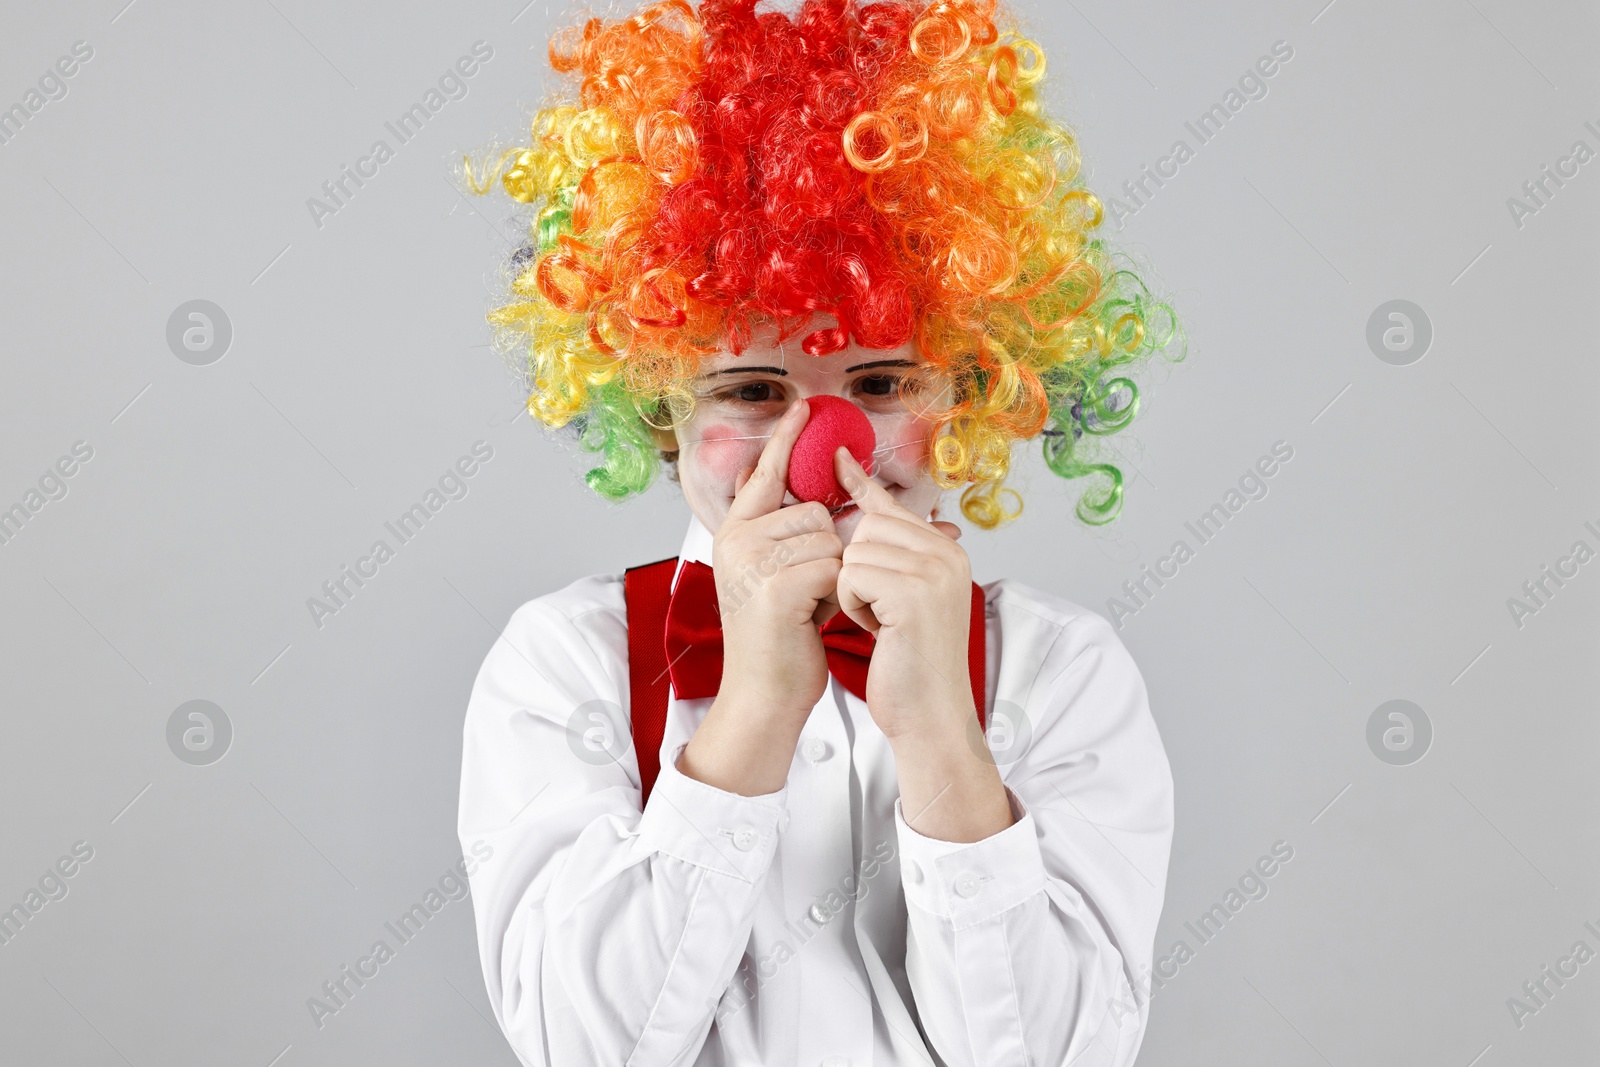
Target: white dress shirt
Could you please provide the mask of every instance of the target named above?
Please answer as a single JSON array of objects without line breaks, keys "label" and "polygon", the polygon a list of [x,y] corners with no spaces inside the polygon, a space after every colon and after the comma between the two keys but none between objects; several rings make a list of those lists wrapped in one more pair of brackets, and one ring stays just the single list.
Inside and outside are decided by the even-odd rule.
[{"label": "white dress shirt", "polygon": [[[912,831],[901,812],[894,755],[863,702],[833,678],[807,720],[784,788],[763,796],[741,797],[683,775],[675,761],[713,701],[669,698],[658,780],[642,813],[637,759],[630,742],[626,615],[621,573],[585,577],[518,608],[481,666],[466,711],[458,830],[464,853],[489,856],[470,878],[484,979],[495,1016],[524,1065],[847,1067],[938,1065],[1121,1067],[1134,1061],[1148,1018],[1143,986],[1163,898],[1173,825],[1172,777],[1139,671],[1109,623],[1094,612],[1009,578],[985,584],[989,733],[971,735],[992,750],[1018,821],[981,842],[953,844]],[[679,558],[712,563],[712,534],[692,518]]]}]

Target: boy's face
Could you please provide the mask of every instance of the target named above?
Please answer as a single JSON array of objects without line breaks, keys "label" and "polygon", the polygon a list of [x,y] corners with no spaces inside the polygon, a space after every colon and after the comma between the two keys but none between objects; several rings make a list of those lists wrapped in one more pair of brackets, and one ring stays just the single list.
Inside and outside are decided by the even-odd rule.
[{"label": "boy's face", "polygon": [[[928,472],[928,450],[936,422],[923,412],[937,399],[925,377],[913,373],[925,364],[912,343],[894,350],[849,348],[831,355],[816,358],[800,350],[801,333],[780,347],[770,334],[758,336],[740,357],[723,352],[703,359],[692,387],[698,401],[691,418],[673,431],[657,432],[663,449],[678,448],[678,476],[691,510],[713,534],[718,530],[735,495],[741,473],[753,469],[778,419],[792,400],[818,395],[835,395],[856,404],[870,420],[877,438],[872,475],[903,507],[926,519],[942,493]],[[849,504],[835,516],[835,529],[847,545],[862,515]],[[785,494],[785,505],[800,502],[791,494]],[[831,318],[821,318],[823,328],[833,325]]]}]

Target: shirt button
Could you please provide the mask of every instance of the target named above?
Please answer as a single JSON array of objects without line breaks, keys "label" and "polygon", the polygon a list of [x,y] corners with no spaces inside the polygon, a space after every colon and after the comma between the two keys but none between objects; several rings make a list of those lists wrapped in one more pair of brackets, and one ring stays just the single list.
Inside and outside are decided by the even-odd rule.
[{"label": "shirt button", "polygon": [[919,864],[914,860],[910,860],[907,865],[906,872],[909,879],[913,884],[921,884],[924,879],[924,874]]},{"label": "shirt button", "polygon": [[780,830],[786,830],[790,821],[790,812],[786,809],[781,813],[778,826]]},{"label": "shirt button", "polygon": [[736,848],[742,851],[749,851],[754,848],[758,841],[758,835],[755,830],[748,827],[743,827],[736,830],[731,837]]},{"label": "shirt button", "polygon": [[809,910],[810,917],[820,925],[825,925],[832,916],[818,903],[814,903]]},{"label": "shirt button", "polygon": [[814,764],[825,761],[830,753],[829,745],[820,738],[812,738],[805,741],[801,746],[801,754],[805,759]]},{"label": "shirt button", "polygon": [[971,898],[978,893],[980,886],[978,877],[971,872],[963,872],[954,880],[954,889],[956,894],[964,898]]}]

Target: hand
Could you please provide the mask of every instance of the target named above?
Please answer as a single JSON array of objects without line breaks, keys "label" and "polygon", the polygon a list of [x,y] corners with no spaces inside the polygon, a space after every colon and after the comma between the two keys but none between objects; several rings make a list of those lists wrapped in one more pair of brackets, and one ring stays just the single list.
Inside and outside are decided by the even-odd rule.
[{"label": "hand", "polygon": [[678,761],[683,774],[726,791],[753,797],[775,792],[784,786],[801,730],[828,683],[828,669],[817,621],[833,594],[841,564],[842,544],[824,505],[815,502],[782,508],[792,447],[809,416],[809,406],[801,399],[788,408],[763,449],[755,468],[741,476],[729,511],[713,538],[713,558],[724,644],[723,671],[718,694]]},{"label": "hand", "polygon": [[713,541],[713,568],[716,575],[724,643],[722,691],[763,707],[793,711],[803,719],[828,686],[828,670],[817,621],[834,611],[834,594],[843,547],[825,506],[816,502],[783,507],[790,453],[809,416],[809,405],[799,400],[788,408],[764,447],[756,467],[741,476],[735,497]]},{"label": "hand", "polygon": [[891,743],[915,736],[963,737],[975,713],[967,665],[971,602],[970,558],[957,542],[961,530],[952,523],[927,521],[900,505],[887,490],[870,479],[847,450],[841,447],[834,458],[838,478],[863,513],[851,542],[844,547],[837,591],[840,609],[877,638],[868,674],[866,701],[876,723]]},{"label": "hand", "polygon": [[978,842],[1009,827],[1015,821],[996,763],[976,756],[971,743],[978,733],[967,659],[971,612],[971,562],[957,542],[961,531],[952,523],[926,521],[899,505],[887,491],[871,480],[843,447],[836,453],[835,472],[864,514],[844,552],[838,587],[840,609],[877,636],[866,685],[868,709],[893,748],[903,814],[909,826],[922,835],[951,842]]}]

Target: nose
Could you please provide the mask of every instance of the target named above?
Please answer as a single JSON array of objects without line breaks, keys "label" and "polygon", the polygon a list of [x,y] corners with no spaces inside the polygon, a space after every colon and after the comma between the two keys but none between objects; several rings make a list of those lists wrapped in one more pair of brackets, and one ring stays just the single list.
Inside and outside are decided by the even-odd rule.
[{"label": "nose", "polygon": [[[833,475],[837,475],[832,449],[847,442],[857,454],[870,447],[872,453],[861,455],[861,465],[867,477],[886,489],[881,473],[872,419],[853,396],[839,395],[841,391],[848,392],[850,383],[845,381],[830,389],[827,381],[793,381],[794,399],[809,402],[812,410],[810,419],[796,440],[789,461],[791,482],[785,487],[780,506],[793,507],[807,499],[837,498],[838,491]],[[807,498],[798,497],[797,488],[806,488]]]}]

